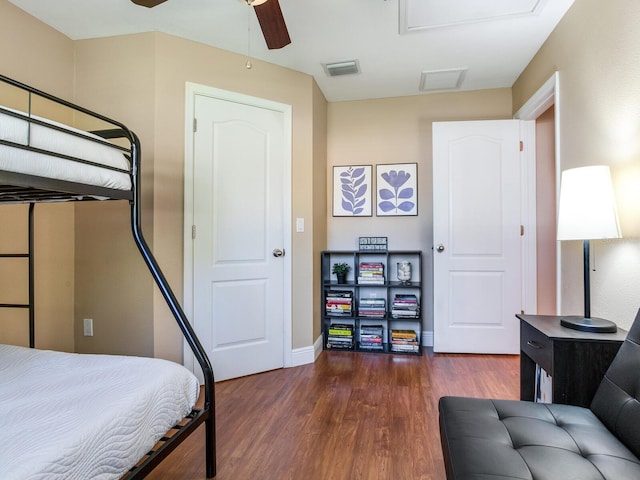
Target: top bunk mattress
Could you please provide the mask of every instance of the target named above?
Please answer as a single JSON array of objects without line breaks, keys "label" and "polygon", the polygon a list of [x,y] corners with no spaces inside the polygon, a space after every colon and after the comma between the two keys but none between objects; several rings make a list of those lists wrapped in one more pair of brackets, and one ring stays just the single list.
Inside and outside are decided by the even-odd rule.
[{"label": "top bunk mattress", "polygon": [[[129,162],[120,149],[94,141],[96,140],[105,141],[101,137],[60,123],[34,116],[30,117],[54,126],[60,127],[63,131],[28,121],[11,115],[0,110],[0,139],[24,146],[28,146],[42,150],[44,154],[0,143],[0,170],[49,178],[120,190],[131,190],[131,183]],[[51,155],[45,153],[51,152],[88,161],[100,165],[93,165]],[[27,116],[27,114],[5,107],[1,109]],[[124,171],[112,170],[101,166],[113,167]],[[79,136],[69,132],[80,134]]]},{"label": "top bunk mattress", "polygon": [[199,392],[199,383],[195,376],[182,366],[166,360],[136,357],[63,353],[0,344],[0,476],[3,480],[44,479],[94,479],[98,480],[119,479],[145,455],[161,437],[192,410]]}]

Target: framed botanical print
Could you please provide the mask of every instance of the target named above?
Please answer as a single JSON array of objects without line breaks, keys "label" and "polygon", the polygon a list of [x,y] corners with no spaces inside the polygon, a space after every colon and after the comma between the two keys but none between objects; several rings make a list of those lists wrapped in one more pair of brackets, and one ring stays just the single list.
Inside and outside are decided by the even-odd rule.
[{"label": "framed botanical print", "polygon": [[376,201],[376,212],[377,216],[404,216],[417,215],[417,163],[405,164],[376,165],[376,186],[377,190]]},{"label": "framed botanical print", "polygon": [[372,165],[360,165],[358,166],[333,166],[333,216],[372,216]]}]

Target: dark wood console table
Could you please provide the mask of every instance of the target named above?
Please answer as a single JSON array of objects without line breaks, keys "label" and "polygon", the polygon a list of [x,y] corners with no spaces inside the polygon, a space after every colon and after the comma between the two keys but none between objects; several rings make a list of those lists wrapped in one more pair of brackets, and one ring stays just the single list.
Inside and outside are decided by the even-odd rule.
[{"label": "dark wood console table", "polygon": [[522,400],[534,401],[535,394],[536,364],[540,365],[552,378],[552,403],[570,404],[588,407],[602,378],[627,335],[627,331],[619,328],[616,333],[595,333],[583,332],[560,326],[560,316],[526,315],[516,314],[520,321],[520,337],[521,359],[520,373],[521,379],[520,387]]}]

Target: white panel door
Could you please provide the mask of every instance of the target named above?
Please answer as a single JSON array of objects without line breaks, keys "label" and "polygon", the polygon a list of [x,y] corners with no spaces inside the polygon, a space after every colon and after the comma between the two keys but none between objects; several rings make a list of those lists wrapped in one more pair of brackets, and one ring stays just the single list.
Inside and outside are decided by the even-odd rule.
[{"label": "white panel door", "polygon": [[284,306],[283,302],[284,262],[278,251],[284,250],[284,195],[285,119],[282,111],[196,94],[194,109],[197,126],[194,136],[193,199],[195,234],[193,246],[193,314],[195,330],[210,356],[217,381],[283,367]]},{"label": "white panel door", "polygon": [[515,316],[522,308],[521,207],[521,173],[519,145],[519,120],[500,120],[499,121],[445,122],[433,123],[434,267],[434,352],[486,353],[519,353],[519,324]]}]

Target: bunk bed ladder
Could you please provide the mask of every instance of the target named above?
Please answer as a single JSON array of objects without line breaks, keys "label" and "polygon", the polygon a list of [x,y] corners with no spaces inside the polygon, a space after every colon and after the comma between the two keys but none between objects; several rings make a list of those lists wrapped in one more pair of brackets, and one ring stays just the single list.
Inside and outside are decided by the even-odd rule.
[{"label": "bunk bed ladder", "polygon": [[35,315],[34,298],[35,294],[34,279],[34,209],[35,203],[29,203],[28,218],[28,253],[0,253],[0,258],[28,258],[28,303],[24,304],[12,303],[0,303],[0,308],[28,309],[29,319],[29,348],[35,348]]}]

